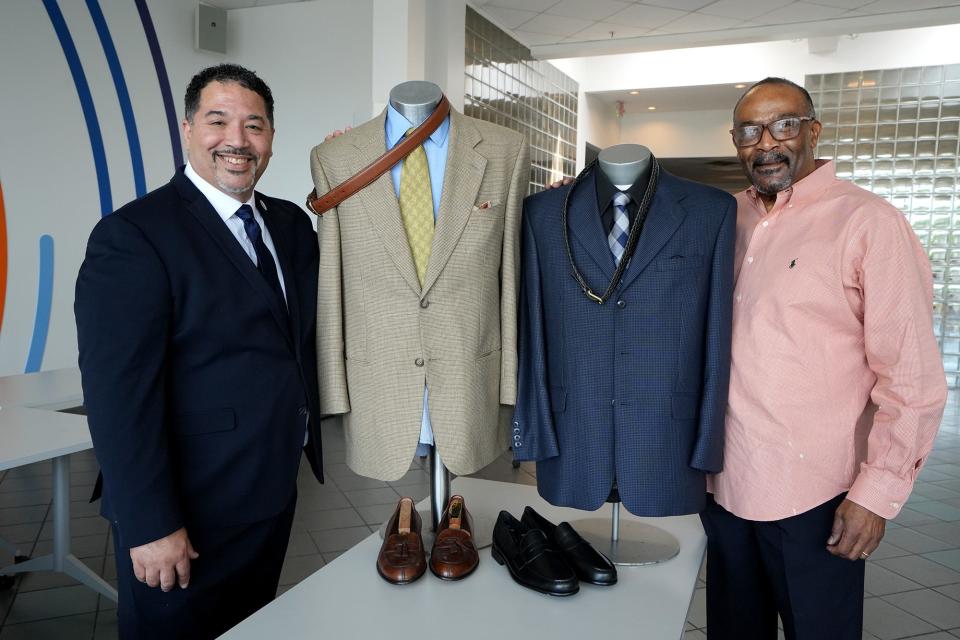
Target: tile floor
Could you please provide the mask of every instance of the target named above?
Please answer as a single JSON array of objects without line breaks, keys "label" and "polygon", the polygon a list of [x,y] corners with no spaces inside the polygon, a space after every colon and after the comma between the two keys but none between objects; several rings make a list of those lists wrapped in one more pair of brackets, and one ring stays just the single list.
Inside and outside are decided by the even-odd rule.
[{"label": "tile floor", "polygon": [[[952,393],[935,447],[906,507],[896,520],[888,524],[885,540],[867,563],[864,639],[922,638],[926,640],[960,639],[960,393]],[[371,533],[390,515],[400,494],[420,499],[429,494],[428,475],[423,463],[416,461],[407,475],[397,482],[385,483],[353,475],[343,462],[343,435],[331,429],[325,433],[327,483],[318,486],[305,464],[301,470],[299,503],[279,589],[284,592]],[[11,590],[0,591],[0,640],[104,640],[117,638],[114,604],[60,574],[38,573],[19,577]],[[15,543],[32,556],[48,552],[52,544],[50,510],[52,477],[50,463],[40,463],[0,473],[0,537]],[[98,471],[91,451],[72,456],[72,532],[74,553],[108,580],[115,581],[113,549],[106,521],[97,516],[98,505],[86,503]],[[532,464],[513,469],[507,454],[476,475],[488,479],[535,485]],[[698,582],[684,637],[689,640],[706,638],[705,583]]]}]

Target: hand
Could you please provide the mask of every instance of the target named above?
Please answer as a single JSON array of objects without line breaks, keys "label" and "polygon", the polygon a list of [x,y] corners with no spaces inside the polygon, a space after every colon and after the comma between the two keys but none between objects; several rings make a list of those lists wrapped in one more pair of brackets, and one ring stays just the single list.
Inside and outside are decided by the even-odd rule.
[{"label": "hand", "polygon": [[880,516],[861,506],[845,498],[836,511],[831,534],[827,541],[827,550],[834,555],[853,561],[864,559],[874,552],[878,546],[884,534],[886,520]]},{"label": "hand", "polygon": [[188,586],[190,575],[190,561],[200,556],[192,547],[185,528],[181,528],[167,536],[141,546],[131,548],[130,552],[135,578],[151,587],[160,586],[164,592],[169,592],[177,581],[183,590]]},{"label": "hand", "polygon": [[568,177],[564,177],[562,180],[556,181],[550,184],[546,185],[546,189],[552,189],[557,188],[571,184],[574,180],[574,178]]},{"label": "hand", "polygon": [[324,137],[324,142],[328,142],[334,138],[338,137],[351,130],[352,130],[352,127],[348,126],[343,130],[336,130]]}]

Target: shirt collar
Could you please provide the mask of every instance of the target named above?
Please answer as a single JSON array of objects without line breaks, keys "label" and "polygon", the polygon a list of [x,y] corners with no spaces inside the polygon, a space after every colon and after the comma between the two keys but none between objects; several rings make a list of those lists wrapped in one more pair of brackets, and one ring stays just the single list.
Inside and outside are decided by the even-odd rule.
[{"label": "shirt collar", "polygon": [[[388,149],[393,148],[403,137],[408,129],[414,125],[388,102],[385,124],[386,142]],[[444,120],[431,134],[429,138],[435,145],[442,146],[445,142],[449,133],[450,123],[450,116],[448,115]]]},{"label": "shirt collar", "polygon": [[[614,196],[622,191],[617,186],[613,184],[603,171],[598,168],[596,170],[596,185],[598,208],[601,213],[607,209],[611,204]],[[633,204],[637,205],[641,202],[646,186],[646,181],[639,179],[623,192],[629,195]]]},{"label": "shirt collar", "polygon": [[[789,201],[795,204],[801,205],[820,198],[825,189],[838,179],[835,176],[835,161],[818,159],[815,163],[815,170],[777,195],[777,205]],[[753,202],[765,210],[755,186],[751,186],[745,191]]]},{"label": "shirt collar", "polygon": [[184,170],[184,174],[201,192],[223,220],[225,222],[235,214],[242,204],[250,205],[255,215],[259,213],[255,204],[255,198],[254,194],[244,203],[222,192],[199,175],[188,161]]}]

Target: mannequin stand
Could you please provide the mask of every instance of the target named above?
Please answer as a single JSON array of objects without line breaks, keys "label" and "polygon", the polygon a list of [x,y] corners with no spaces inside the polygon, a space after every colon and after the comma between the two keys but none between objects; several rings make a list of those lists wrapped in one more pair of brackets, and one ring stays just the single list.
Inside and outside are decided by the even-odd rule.
[{"label": "mannequin stand", "polygon": [[668,560],[678,555],[680,548],[679,542],[673,535],[655,526],[634,521],[620,522],[621,501],[616,480],[606,501],[612,505],[612,520],[608,521],[602,518],[595,518],[580,520],[572,523],[579,534],[598,550],[606,555],[615,565],[630,566],[654,564]]}]

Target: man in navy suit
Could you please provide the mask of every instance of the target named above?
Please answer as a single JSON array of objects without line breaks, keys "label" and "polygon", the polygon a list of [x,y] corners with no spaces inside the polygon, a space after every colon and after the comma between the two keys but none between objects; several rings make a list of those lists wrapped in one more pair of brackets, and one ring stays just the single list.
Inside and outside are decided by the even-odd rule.
[{"label": "man in navy suit", "polygon": [[190,160],[169,183],[107,216],[94,227],[77,281],[75,308],[84,397],[95,450],[102,472],[102,514],[110,520],[116,552],[120,635],[124,638],[214,638],[274,598],[293,519],[300,454],[303,447],[318,479],[322,482],[315,359],[315,313],[318,250],[310,221],[298,206],[253,191],[270,158],[273,135],[273,98],[267,85],[252,72],[233,64],[202,70],[188,86],[182,130]]}]

